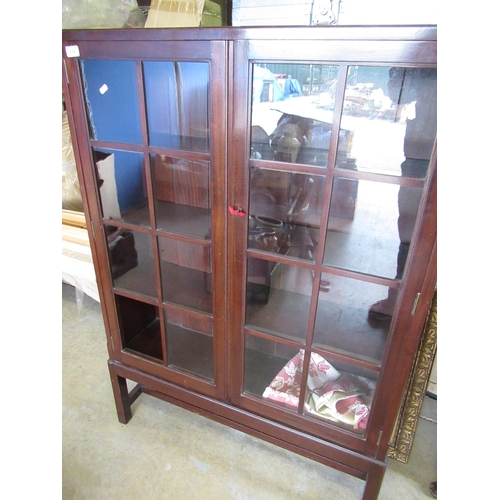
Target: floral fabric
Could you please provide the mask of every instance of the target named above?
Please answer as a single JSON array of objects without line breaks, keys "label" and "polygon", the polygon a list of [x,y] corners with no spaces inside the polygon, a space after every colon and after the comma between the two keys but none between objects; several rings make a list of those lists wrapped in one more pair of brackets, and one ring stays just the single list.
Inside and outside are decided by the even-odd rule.
[{"label": "floral fabric", "polygon": [[[323,418],[338,422],[342,422],[351,426],[356,430],[362,430],[366,428],[375,383],[369,379],[348,373],[342,373],[338,371],[327,361],[321,356],[316,353],[311,353],[307,383],[307,391],[304,404],[305,411]],[[263,397],[293,408],[298,408],[303,369],[304,351],[300,350],[298,354],[288,361],[264,391]]]}]

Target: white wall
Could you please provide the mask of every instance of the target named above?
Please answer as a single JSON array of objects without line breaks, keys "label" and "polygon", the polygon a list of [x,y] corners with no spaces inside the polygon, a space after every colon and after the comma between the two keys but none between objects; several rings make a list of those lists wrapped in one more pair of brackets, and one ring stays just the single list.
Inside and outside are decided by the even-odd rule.
[{"label": "white wall", "polygon": [[394,24],[437,24],[437,0],[341,0],[338,25],[353,25],[360,24],[364,25],[369,24],[375,25]]}]

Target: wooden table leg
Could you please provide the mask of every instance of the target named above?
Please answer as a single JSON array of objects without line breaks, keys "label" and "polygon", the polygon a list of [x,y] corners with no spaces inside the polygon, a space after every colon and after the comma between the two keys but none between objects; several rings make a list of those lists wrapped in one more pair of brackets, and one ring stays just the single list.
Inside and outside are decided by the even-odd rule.
[{"label": "wooden table leg", "polygon": [[368,472],[363,496],[361,500],[377,500],[382,484],[386,469],[386,465],[384,464],[376,465],[374,464],[369,472]]},{"label": "wooden table leg", "polygon": [[134,401],[135,401],[142,391],[142,387],[138,385],[129,393],[126,379],[116,374],[112,364],[108,362],[108,366],[110,373],[111,381],[116,407],[119,421],[124,424],[128,423],[132,417],[131,407]]}]

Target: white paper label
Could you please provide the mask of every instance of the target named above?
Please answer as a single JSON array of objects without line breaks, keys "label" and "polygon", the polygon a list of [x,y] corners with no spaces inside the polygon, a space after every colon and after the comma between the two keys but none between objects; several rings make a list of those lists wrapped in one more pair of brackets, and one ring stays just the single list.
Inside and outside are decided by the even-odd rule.
[{"label": "white paper label", "polygon": [[70,46],[66,46],[65,51],[66,49],[66,54],[68,58],[78,57],[80,56],[79,47],[76,45],[72,45]]}]

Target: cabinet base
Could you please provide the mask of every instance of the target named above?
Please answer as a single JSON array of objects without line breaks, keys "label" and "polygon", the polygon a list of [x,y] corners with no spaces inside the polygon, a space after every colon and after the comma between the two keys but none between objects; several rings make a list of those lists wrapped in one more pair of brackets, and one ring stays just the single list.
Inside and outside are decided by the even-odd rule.
[{"label": "cabinet base", "polygon": [[[110,359],[108,365],[119,421],[125,425],[132,417],[132,405],[142,392],[201,415],[233,428],[301,455],[365,481],[365,487],[362,500],[377,500],[386,468],[386,462],[376,460],[272,421],[217,400],[187,390]],[[129,392],[126,380],[135,381],[138,385]]]}]

